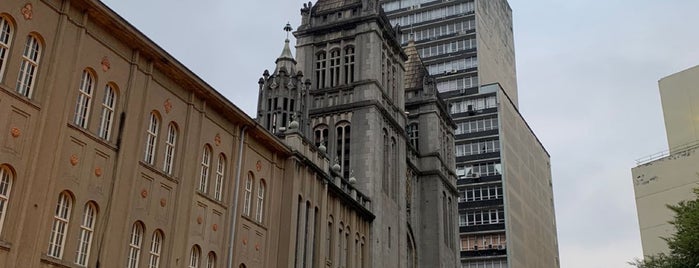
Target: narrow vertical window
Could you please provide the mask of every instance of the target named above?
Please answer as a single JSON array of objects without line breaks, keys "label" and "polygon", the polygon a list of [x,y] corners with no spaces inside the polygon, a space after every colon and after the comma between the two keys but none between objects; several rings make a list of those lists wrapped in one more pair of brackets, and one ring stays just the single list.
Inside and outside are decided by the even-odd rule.
[{"label": "narrow vertical window", "polygon": [[3,76],[7,59],[8,52],[11,44],[12,38],[12,28],[8,20],[0,16],[0,81],[2,81]]},{"label": "narrow vertical window", "polygon": [[85,206],[83,216],[78,244],[78,249],[76,255],[76,259],[75,263],[82,267],[87,267],[89,260],[89,255],[91,247],[91,243],[93,238],[94,229],[96,217],[96,209],[94,203],[87,203]]},{"label": "narrow vertical window", "polygon": [[194,246],[193,246],[190,252],[190,257],[189,268],[199,268],[201,255],[201,252],[198,246],[196,245]]},{"label": "narrow vertical window", "polygon": [[220,154],[218,158],[216,176],[215,184],[214,189],[214,199],[221,201],[222,199],[222,193],[224,178],[226,161],[225,156],[224,154]]},{"label": "narrow vertical window", "polygon": [[207,257],[207,264],[206,268],[215,268],[216,266],[216,256],[214,252],[209,252],[208,256]]},{"label": "narrow vertical window", "polygon": [[336,50],[331,51],[330,60],[330,64],[329,68],[330,74],[330,86],[336,86],[339,84],[340,78],[340,50],[338,49]]},{"label": "narrow vertical window", "polygon": [[142,244],[143,230],[144,229],[140,222],[136,222],[132,227],[130,235],[129,249],[127,263],[127,268],[137,268],[139,263],[140,253]]},{"label": "narrow vertical window", "polygon": [[11,171],[5,166],[0,166],[0,232],[1,234],[5,217],[7,213],[9,202],[10,193],[12,188],[13,179]]},{"label": "narrow vertical window", "polygon": [[344,66],[344,70],[345,84],[349,84],[355,81],[354,76],[354,61],[355,63],[354,47],[347,47],[346,49],[345,47]]},{"label": "narrow vertical window", "polygon": [[200,180],[199,187],[199,191],[203,193],[206,193],[208,186],[209,174],[210,166],[211,154],[211,150],[209,146],[208,145],[204,147],[201,164]]},{"label": "narrow vertical window", "polygon": [[388,134],[386,129],[383,129],[382,142],[383,147],[382,180],[382,189],[384,193],[389,194],[389,145]]},{"label": "narrow vertical window", "polygon": [[116,94],[115,89],[109,84],[105,86],[104,95],[102,103],[102,109],[100,117],[100,123],[98,133],[99,137],[106,140],[110,139],[114,113],[116,101]]},{"label": "narrow vertical window", "polygon": [[244,203],[243,211],[243,215],[248,216],[250,216],[251,208],[252,189],[253,185],[253,178],[251,174],[249,174],[245,184]]},{"label": "narrow vertical window", "polygon": [[55,211],[51,234],[49,241],[48,256],[59,259],[62,258],[65,241],[65,237],[68,230],[68,225],[70,218],[72,203],[70,196],[65,192],[60,194],[58,200]]},{"label": "narrow vertical window", "polygon": [[328,226],[326,232],[326,259],[332,261],[333,257],[332,255],[333,251],[332,252],[333,247],[332,242],[333,242],[332,237],[333,239],[333,220],[332,216],[329,216]]},{"label": "narrow vertical window", "polygon": [[35,78],[39,63],[41,50],[41,46],[37,38],[30,35],[27,39],[23,53],[22,61],[20,67],[18,79],[16,87],[16,91],[20,94],[31,99],[34,84],[36,79]]},{"label": "narrow vertical window", "polygon": [[418,142],[419,140],[419,128],[417,123],[413,123],[409,125],[408,124],[407,130],[410,143],[416,150],[419,150]]},{"label": "narrow vertical window", "polygon": [[172,122],[168,126],[167,134],[167,138],[165,142],[165,152],[163,166],[163,171],[167,174],[172,174],[176,148],[177,132],[176,126]]},{"label": "narrow vertical window", "polygon": [[157,138],[159,127],[159,119],[155,112],[151,112],[149,119],[149,123],[147,131],[146,144],[144,159],[145,162],[152,165],[155,159],[155,150]]},{"label": "narrow vertical window", "polygon": [[321,52],[316,55],[316,84],[317,88],[324,88],[325,86],[325,79],[326,75],[325,73],[327,66],[326,58],[326,54],[325,52]]},{"label": "narrow vertical window", "polygon": [[256,208],[257,208],[256,212],[256,216],[255,218],[257,222],[262,223],[263,219],[264,208],[265,188],[265,184],[264,180],[261,179],[259,183],[258,191],[257,196],[257,201]]},{"label": "narrow vertical window", "polygon": [[349,178],[350,168],[350,127],[349,123],[345,122],[338,125],[336,129],[337,141],[336,154],[338,158],[338,161],[341,167],[341,173],[344,178]]},{"label": "narrow vertical window", "polygon": [[153,234],[151,242],[150,250],[149,255],[150,255],[148,268],[158,268],[159,266],[159,262],[161,254],[162,242],[163,238],[161,232],[157,229]]},{"label": "narrow vertical window", "polygon": [[94,84],[94,77],[88,70],[84,70],[82,74],[81,81],[79,88],[79,93],[77,99],[75,108],[74,123],[78,126],[82,128],[87,128],[87,124],[89,117],[92,95]]}]

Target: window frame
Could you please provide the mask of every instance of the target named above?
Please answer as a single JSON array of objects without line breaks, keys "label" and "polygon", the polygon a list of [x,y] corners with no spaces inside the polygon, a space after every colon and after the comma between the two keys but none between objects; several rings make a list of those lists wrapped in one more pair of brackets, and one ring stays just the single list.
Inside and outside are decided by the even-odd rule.
[{"label": "window frame", "polygon": [[91,112],[92,99],[94,90],[94,86],[96,82],[96,76],[90,70],[86,69],[82,73],[80,84],[78,88],[78,94],[75,106],[75,111],[73,121],[74,124],[81,128],[86,129],[88,128],[90,114]]},{"label": "window frame", "polygon": [[106,140],[110,140],[114,121],[114,115],[118,96],[117,91],[115,86],[109,83],[105,85],[103,99],[101,104],[100,123],[98,130],[98,136]]},{"label": "window frame", "polygon": [[0,235],[2,232],[6,215],[9,210],[10,195],[11,193],[14,180],[14,174],[9,167],[4,165],[0,165]]},{"label": "window frame", "polygon": [[155,111],[151,111],[149,118],[149,122],[146,131],[146,140],[144,158],[144,162],[150,165],[154,164],[156,159],[155,155],[160,124],[160,115]]},{"label": "window frame", "polygon": [[42,54],[41,56],[43,47],[38,37],[34,34],[28,35],[22,55],[22,59],[15,89],[21,95],[31,99],[33,95],[33,90],[36,83],[36,78]]},{"label": "window frame", "polygon": [[171,176],[173,172],[174,161],[175,163],[176,149],[178,131],[177,127],[173,122],[168,123],[167,136],[165,142],[165,149],[163,162],[163,166],[162,171]]},{"label": "window frame", "polygon": [[151,268],[157,268],[159,267],[162,250],[163,236],[161,231],[160,230],[156,230],[152,235],[151,244],[149,252],[149,260],[148,267]]},{"label": "window frame", "polygon": [[4,16],[0,16],[0,82],[2,82],[4,77],[5,69],[6,64],[9,57],[9,52],[11,48],[14,35],[14,26],[10,20]]},{"label": "window frame", "polygon": [[130,234],[129,249],[127,257],[127,268],[135,268],[139,267],[140,259],[140,255],[142,247],[144,230],[145,228],[142,223],[137,221],[132,226],[131,232]]},{"label": "window frame", "polygon": [[244,188],[244,194],[243,211],[243,215],[249,217],[251,212],[252,191],[254,182],[254,178],[252,174],[248,174]]},{"label": "window frame", "polygon": [[56,208],[49,241],[49,247],[47,251],[47,256],[57,259],[62,259],[64,251],[65,243],[68,231],[71,213],[72,213],[72,205],[73,201],[71,196],[66,192],[62,192],[59,196],[56,204]]},{"label": "window frame", "polygon": [[82,267],[87,267],[89,263],[90,252],[93,240],[94,232],[97,219],[97,206],[92,202],[88,202],[85,206],[83,213],[83,218],[81,222],[79,239],[78,240],[78,248],[76,253],[76,257],[75,264]]},{"label": "window frame", "polygon": [[223,193],[223,186],[225,173],[226,159],[225,155],[222,152],[218,157],[216,173],[216,178],[214,184],[214,199],[218,201],[222,201]]},{"label": "window frame", "polygon": [[255,220],[259,223],[263,223],[264,217],[264,201],[266,193],[266,183],[264,179],[260,179],[258,185],[257,194],[256,205],[256,209]]},{"label": "window frame", "polygon": [[211,147],[206,144],[202,153],[202,159],[200,165],[201,165],[200,174],[200,179],[199,184],[198,191],[205,194],[208,192],[209,180],[211,160],[212,151]]}]

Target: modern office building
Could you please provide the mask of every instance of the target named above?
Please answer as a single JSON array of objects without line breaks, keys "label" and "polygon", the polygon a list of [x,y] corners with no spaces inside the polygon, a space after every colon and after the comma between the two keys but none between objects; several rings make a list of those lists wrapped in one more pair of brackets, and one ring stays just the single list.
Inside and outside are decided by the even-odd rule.
[{"label": "modern office building", "polygon": [[699,65],[664,78],[659,81],[659,86],[668,144],[668,150],[637,160],[637,166],[632,169],[632,174],[644,256],[669,252],[668,244],[661,238],[671,236],[675,231],[674,227],[667,222],[673,219],[674,214],[665,205],[679,203],[680,201],[694,199],[693,189],[699,187],[699,169],[697,165],[699,158],[697,154],[699,147]]},{"label": "modern office building", "polygon": [[517,93],[511,8],[506,0],[384,0],[381,5],[393,24],[401,30],[401,43],[405,46],[413,40],[430,74],[436,79],[437,88],[442,98],[448,102],[451,115],[456,124],[455,137],[457,185],[460,193],[459,208],[461,267],[559,267],[558,250],[549,155],[519,113]]}]

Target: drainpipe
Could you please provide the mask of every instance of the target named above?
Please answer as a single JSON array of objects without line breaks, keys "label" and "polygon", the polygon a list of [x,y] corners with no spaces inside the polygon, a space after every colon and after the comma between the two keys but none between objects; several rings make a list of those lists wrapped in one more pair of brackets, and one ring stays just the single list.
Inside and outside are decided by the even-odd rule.
[{"label": "drainpipe", "polygon": [[233,268],[233,254],[234,256],[233,248],[235,236],[235,231],[237,219],[238,199],[238,194],[242,165],[242,161],[243,151],[245,139],[245,132],[248,126],[246,125],[242,127],[240,133],[239,148],[237,161],[236,168],[237,173],[236,173],[233,199],[231,205],[233,211],[231,215],[231,224],[229,232],[230,234],[230,239],[228,251],[228,268]]}]

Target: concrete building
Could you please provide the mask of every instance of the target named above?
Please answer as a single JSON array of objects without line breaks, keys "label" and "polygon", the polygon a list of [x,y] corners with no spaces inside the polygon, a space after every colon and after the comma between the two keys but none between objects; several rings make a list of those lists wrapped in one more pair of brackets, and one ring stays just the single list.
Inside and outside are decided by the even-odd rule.
[{"label": "concrete building", "polygon": [[681,201],[695,198],[692,189],[699,187],[699,169],[695,163],[699,163],[699,156],[696,155],[699,144],[699,65],[661,79],[659,85],[668,143],[668,150],[637,160],[637,166],[632,169],[632,174],[644,256],[669,251],[667,244],[662,238],[671,236],[675,231],[673,226],[667,222],[675,216],[665,205],[670,204],[676,204]]},{"label": "concrete building", "polygon": [[455,137],[456,174],[458,178],[461,267],[559,267],[558,251],[549,155],[519,113],[518,105],[511,9],[506,0],[384,0],[381,5],[389,17],[392,25],[398,25],[402,33],[400,41],[404,47],[413,41],[430,74],[434,76],[440,96],[449,104],[449,112],[456,124]]}]

